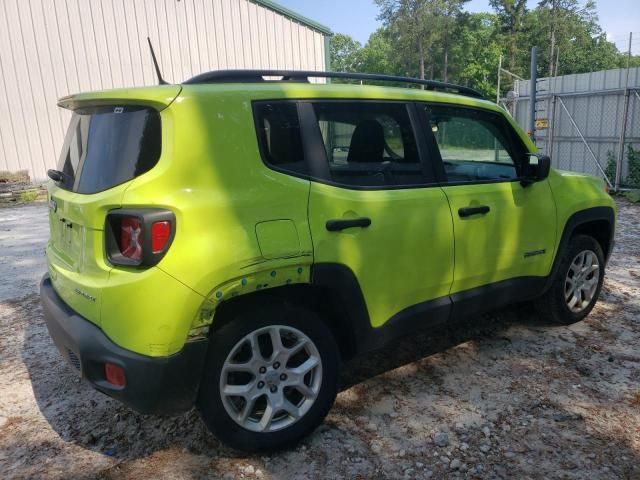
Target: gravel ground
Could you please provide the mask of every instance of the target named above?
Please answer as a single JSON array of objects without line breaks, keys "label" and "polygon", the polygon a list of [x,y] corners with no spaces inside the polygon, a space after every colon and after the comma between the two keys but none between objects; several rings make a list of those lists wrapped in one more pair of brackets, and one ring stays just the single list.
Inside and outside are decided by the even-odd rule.
[{"label": "gravel ground", "polygon": [[547,325],[526,308],[512,309],[473,320],[468,324],[414,337],[345,367],[344,388],[324,425],[292,451],[263,456],[246,456],[228,449],[207,433],[194,410],[177,417],[141,416],[83,384],[64,363],[47,335],[36,291],[40,274],[44,271],[43,249],[46,236],[46,207],[39,206],[0,210],[0,478],[440,478],[640,478],[640,221],[640,207],[621,201],[619,229],[601,300],[587,320],[566,328]]}]

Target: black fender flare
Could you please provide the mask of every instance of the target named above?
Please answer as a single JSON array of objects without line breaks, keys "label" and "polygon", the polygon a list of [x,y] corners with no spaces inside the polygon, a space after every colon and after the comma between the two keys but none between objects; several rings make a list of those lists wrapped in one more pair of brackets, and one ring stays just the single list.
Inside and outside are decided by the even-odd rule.
[{"label": "black fender flare", "polygon": [[610,225],[609,242],[609,247],[605,253],[605,259],[608,261],[614,246],[615,226],[615,213],[613,208],[608,206],[599,206],[578,211],[571,215],[565,224],[555,255],[552,268],[544,289],[545,293],[550,288],[557,273],[559,267],[561,254],[567,246],[576,229],[582,225],[595,221],[605,221]]}]

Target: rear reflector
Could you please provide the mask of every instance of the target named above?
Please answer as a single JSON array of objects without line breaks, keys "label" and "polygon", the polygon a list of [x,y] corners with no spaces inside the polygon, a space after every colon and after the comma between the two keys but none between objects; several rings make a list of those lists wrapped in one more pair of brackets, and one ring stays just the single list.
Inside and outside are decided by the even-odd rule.
[{"label": "rear reflector", "polygon": [[125,386],[125,374],[122,368],[114,364],[106,363],[105,366],[105,374],[107,382],[115,386]]},{"label": "rear reflector", "polygon": [[125,217],[121,219],[120,237],[119,248],[122,255],[133,260],[140,260],[142,257],[142,244],[143,240],[142,229],[142,221],[136,217]]},{"label": "rear reflector", "polygon": [[152,224],[151,232],[152,242],[152,253],[156,254],[162,252],[165,248],[170,238],[171,234],[171,227],[170,222],[166,221],[160,221]]}]

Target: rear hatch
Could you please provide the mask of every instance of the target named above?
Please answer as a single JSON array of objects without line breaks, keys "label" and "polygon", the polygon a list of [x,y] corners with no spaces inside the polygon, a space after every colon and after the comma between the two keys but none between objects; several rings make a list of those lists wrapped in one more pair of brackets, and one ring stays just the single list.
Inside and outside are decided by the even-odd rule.
[{"label": "rear hatch", "polygon": [[105,219],[109,210],[120,207],[123,195],[133,179],[151,170],[159,161],[162,149],[161,112],[180,93],[180,86],[164,86],[151,88],[120,90],[78,95],[61,99],[59,106],[71,109],[73,113],[56,170],[59,181],[49,183],[50,237],[47,251],[50,273],[55,290],[70,307],[92,322],[100,325],[101,291],[108,279],[111,266],[106,262],[104,232]]}]

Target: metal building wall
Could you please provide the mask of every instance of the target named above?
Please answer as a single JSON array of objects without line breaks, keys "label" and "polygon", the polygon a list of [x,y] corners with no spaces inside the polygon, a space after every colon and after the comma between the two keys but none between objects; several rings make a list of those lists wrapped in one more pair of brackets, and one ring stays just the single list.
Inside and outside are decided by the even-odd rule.
[{"label": "metal building wall", "polygon": [[[551,156],[553,167],[604,177],[601,169],[606,171],[609,158],[618,159],[623,124],[625,100],[629,102],[623,143],[624,151],[621,167],[622,187],[630,173],[626,155],[628,144],[640,149],[640,68],[630,68],[628,77],[629,97],[625,99],[625,88],[627,80],[627,69],[617,69],[539,79],[536,119],[548,119],[550,128],[536,131],[536,143],[541,151]],[[515,87],[519,94],[516,102],[510,106],[518,123],[526,132],[529,128],[530,85],[528,81],[517,81]],[[578,128],[572,124],[572,118]],[[612,185],[615,179],[610,178]]]},{"label": "metal building wall", "polygon": [[259,68],[326,70],[325,36],[328,32],[279,13],[271,2],[255,0],[0,0],[0,170],[28,169],[32,180],[44,180],[47,169],[55,166],[70,114],[56,106],[57,98],[70,94],[85,91],[157,84],[146,41],[147,35],[152,39],[165,79],[170,82],[180,82],[201,72],[218,69]]}]

